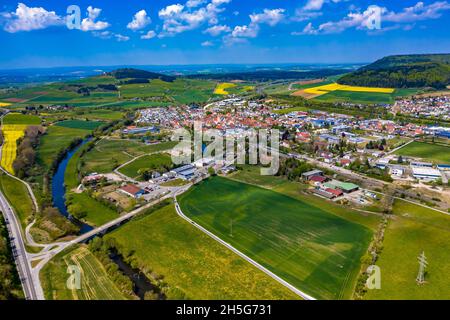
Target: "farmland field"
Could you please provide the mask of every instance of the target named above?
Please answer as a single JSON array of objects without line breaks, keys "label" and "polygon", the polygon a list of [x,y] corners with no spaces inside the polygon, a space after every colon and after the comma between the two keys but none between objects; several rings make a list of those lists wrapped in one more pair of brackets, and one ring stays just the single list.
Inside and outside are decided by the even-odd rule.
[{"label": "farmland field", "polygon": [[[147,84],[132,84],[122,85],[120,89],[121,95],[124,99],[140,98],[155,99],[154,103],[161,105],[161,103],[171,103],[184,104],[205,102],[212,97],[212,94],[215,84],[208,81],[184,79],[178,79],[172,82],[166,82],[159,80],[152,80]],[[142,103],[149,105],[152,101]]]},{"label": "farmland field", "polygon": [[293,285],[318,299],[336,299],[349,298],[352,292],[355,279],[359,270],[359,260],[366,250],[371,237],[371,231],[361,225],[342,219],[319,208],[280,193],[223,178],[214,178],[203,182],[180,197],[180,204],[184,213],[229,243]]},{"label": "farmland field", "polygon": [[398,89],[386,88],[364,87],[341,85],[334,82],[329,79],[316,84],[294,85],[292,86],[300,90],[293,93],[294,96],[300,96],[309,99],[313,99],[322,102],[344,102],[378,104],[384,104],[393,103],[396,97],[409,95],[417,93],[417,89]]},{"label": "farmland field", "polygon": [[[51,300],[125,300],[124,296],[110,279],[102,263],[84,246],[78,246],[74,249],[61,253],[54,258],[45,266],[40,275],[46,299]],[[79,267],[81,271],[81,290],[71,290],[67,288],[66,283],[68,276],[67,269],[69,265],[75,265]]]},{"label": "farmland field", "polygon": [[2,148],[1,166],[9,172],[9,173],[14,174],[13,164],[17,154],[17,141],[24,136],[25,130],[29,125],[36,125],[40,124],[40,117],[24,115],[17,113],[10,113],[5,116],[3,120],[3,124],[1,129],[3,134],[4,142]]},{"label": "farmland field", "polygon": [[139,141],[127,140],[113,140],[105,139],[98,142],[93,149],[86,154],[83,159],[85,163],[84,170],[88,172],[108,173],[113,171],[117,167],[138,156],[150,153],[168,150],[175,146],[177,142],[165,142],[154,145],[146,145]]},{"label": "farmland field", "polygon": [[[400,300],[450,299],[450,279],[448,275],[450,271],[450,217],[442,213],[400,200],[396,200],[393,209],[396,218],[390,220],[386,231],[381,254],[377,264],[381,269],[381,290],[368,290],[365,298],[371,300]],[[426,271],[425,284],[421,286],[417,285],[416,278],[419,270],[418,257],[423,251],[429,263]]]},{"label": "farmland field", "polygon": [[450,164],[450,147],[444,145],[421,142],[415,141],[400,149],[395,153],[398,155],[420,158],[431,161],[438,164]]},{"label": "farmland field", "polygon": [[217,85],[214,91],[214,94],[221,95],[227,95],[230,93],[226,90],[228,89],[236,87],[236,84],[230,83],[221,83]]},{"label": "farmland field", "polygon": [[172,161],[170,155],[166,154],[155,154],[153,155],[147,155],[139,158],[134,161],[123,167],[119,171],[123,174],[132,178],[139,178],[140,175],[139,172],[140,169],[151,169],[160,172],[165,172],[172,168]]},{"label": "farmland field", "polygon": [[164,280],[170,287],[167,293],[169,299],[185,298],[190,299],[298,299],[296,295],[235,254],[218,243],[185,221],[176,214],[173,203],[149,214],[131,221],[105,236],[106,240],[113,237],[126,252],[133,252],[138,264],[155,273],[164,276]]},{"label": "farmland field", "polygon": [[15,211],[23,228],[25,228],[30,221],[33,214],[34,210],[33,204],[26,187],[23,183],[7,175],[2,172],[0,175],[0,191],[4,194],[8,201],[13,207]]},{"label": "farmland field", "polygon": [[57,126],[68,128],[77,129],[89,130],[93,130],[95,129],[104,123],[104,122],[97,121],[93,121],[73,120],[64,120],[66,121],[62,121],[55,124]]},{"label": "farmland field", "polygon": [[42,122],[41,121],[39,117],[34,115],[26,115],[18,113],[10,113],[5,116],[3,120],[3,124],[14,125],[38,125]]},{"label": "farmland field", "polygon": [[37,151],[37,158],[39,163],[47,168],[51,166],[60,151],[66,149],[74,139],[79,138],[83,138],[87,136],[91,131],[82,129],[78,129],[68,128],[55,125],[48,127],[46,134],[42,137],[39,145]]}]

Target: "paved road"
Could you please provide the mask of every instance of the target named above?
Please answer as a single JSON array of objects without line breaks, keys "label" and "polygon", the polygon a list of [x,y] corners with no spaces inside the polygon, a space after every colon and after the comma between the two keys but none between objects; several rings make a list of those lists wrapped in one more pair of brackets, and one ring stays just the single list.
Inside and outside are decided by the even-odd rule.
[{"label": "paved road", "polygon": [[33,300],[43,299],[43,294],[40,283],[36,283],[36,279],[33,278],[32,268],[28,258],[24,242],[22,236],[21,226],[15,214],[13,209],[8,202],[4,195],[0,191],[0,207],[5,219],[9,233],[15,261],[22,285],[25,296],[26,299]]},{"label": "paved road", "polygon": [[182,211],[178,203],[175,194],[174,198],[176,211],[178,215],[189,223],[197,228],[206,234],[238,255],[259,269],[278,282],[306,300],[316,300],[316,299],[298,289],[269,270],[255,261],[238,250],[231,245],[201,226],[186,216]]}]

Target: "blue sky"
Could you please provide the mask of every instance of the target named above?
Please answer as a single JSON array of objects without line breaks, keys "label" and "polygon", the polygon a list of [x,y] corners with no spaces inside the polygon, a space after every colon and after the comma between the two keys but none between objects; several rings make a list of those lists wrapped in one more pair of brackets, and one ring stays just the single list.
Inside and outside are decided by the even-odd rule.
[{"label": "blue sky", "polygon": [[[7,1],[0,5],[0,68],[107,65],[237,63],[348,63],[369,62],[389,54],[450,52],[450,1],[440,0],[359,0],[167,0],[87,1],[83,0]],[[68,29],[66,20],[75,21],[67,12],[68,5],[77,4],[81,13],[81,24],[74,29]],[[373,28],[373,9],[367,9],[372,5],[377,5],[382,29]]]}]

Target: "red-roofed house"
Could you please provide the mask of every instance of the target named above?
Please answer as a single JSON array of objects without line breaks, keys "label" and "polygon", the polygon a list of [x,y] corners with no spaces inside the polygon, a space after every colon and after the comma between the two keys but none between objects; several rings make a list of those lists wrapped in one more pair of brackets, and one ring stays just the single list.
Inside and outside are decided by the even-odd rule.
[{"label": "red-roofed house", "polygon": [[119,191],[122,192],[122,193],[134,198],[139,198],[146,193],[145,192],[145,191],[134,185],[130,184],[120,188]]}]

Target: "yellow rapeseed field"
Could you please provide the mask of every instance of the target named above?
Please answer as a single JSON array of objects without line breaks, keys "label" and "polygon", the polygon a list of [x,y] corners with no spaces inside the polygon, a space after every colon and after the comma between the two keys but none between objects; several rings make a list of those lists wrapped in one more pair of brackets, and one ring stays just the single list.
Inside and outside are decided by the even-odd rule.
[{"label": "yellow rapeseed field", "polygon": [[10,103],[0,102],[0,107],[6,107],[12,105]]},{"label": "yellow rapeseed field", "polygon": [[2,130],[4,142],[3,144],[2,151],[1,166],[5,169],[12,174],[14,174],[14,171],[12,165],[16,157],[17,151],[17,140],[24,136],[25,128],[26,130],[27,125],[9,125],[7,124],[2,126]]},{"label": "yellow rapeseed field", "polygon": [[225,90],[227,89],[236,87],[236,84],[230,83],[221,83],[217,85],[214,91],[214,94],[224,95],[228,95],[230,93]]},{"label": "yellow rapeseed field", "polygon": [[341,91],[368,92],[379,93],[393,93],[395,89],[389,88],[364,87],[344,85],[342,85],[335,83],[331,83],[333,84],[329,84],[311,88],[306,89],[303,91],[309,94],[320,95],[321,95],[334,91],[340,90]]}]

